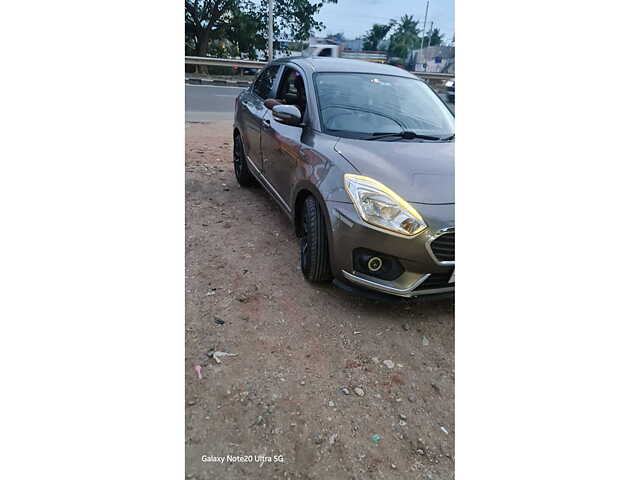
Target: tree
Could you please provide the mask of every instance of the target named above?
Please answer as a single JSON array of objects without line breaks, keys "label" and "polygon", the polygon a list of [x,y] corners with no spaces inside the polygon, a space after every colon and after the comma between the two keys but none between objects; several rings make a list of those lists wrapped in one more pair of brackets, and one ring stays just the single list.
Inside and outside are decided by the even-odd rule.
[{"label": "tree", "polygon": [[[185,49],[187,54],[206,56],[212,47],[213,40],[227,40],[238,47],[239,52],[254,54],[256,49],[265,50],[268,34],[268,0],[185,0]],[[274,38],[285,37],[295,40],[306,40],[314,29],[320,29],[325,26],[314,17],[326,3],[337,3],[337,0],[323,0],[316,4],[309,0],[274,0]]]},{"label": "tree", "polygon": [[[274,0],[274,37],[284,37],[291,40],[299,41],[306,40],[315,29],[320,30],[324,28],[324,24],[315,18],[325,4],[332,3],[337,3],[337,0],[323,0],[318,3],[313,3],[309,0]],[[262,33],[266,38],[268,34],[268,6],[269,0],[261,0],[258,16],[263,20],[264,29]]]},{"label": "tree", "polygon": [[419,47],[420,41],[418,23],[419,25],[419,20],[414,19],[413,15],[403,15],[400,19],[396,26],[396,28],[390,39],[389,52],[391,56],[399,57],[405,59],[411,50]]},{"label": "tree", "polygon": [[378,45],[380,43],[395,24],[393,19],[389,24],[385,25],[379,24],[374,24],[370,30],[365,34],[363,46],[364,50],[378,50]]},{"label": "tree", "polygon": [[[424,45],[427,46],[427,45],[432,46],[438,46],[442,44],[444,37],[444,35],[440,32],[438,28],[436,26],[436,29],[435,27],[429,36],[428,31],[424,38]],[[429,37],[431,37],[430,41],[429,42]]]},{"label": "tree", "polygon": [[200,56],[205,56],[210,42],[215,34],[225,25],[229,19],[231,10],[239,6],[239,0],[185,0],[185,33],[188,47],[191,46],[195,55]]},{"label": "tree", "polygon": [[238,7],[232,9],[231,17],[229,23],[223,27],[222,36],[230,40],[235,46],[238,52],[247,54],[250,59],[257,59],[257,50],[265,50],[267,42],[266,38],[258,33],[264,28],[264,22],[261,21],[255,9],[251,9],[249,5],[244,11]]}]

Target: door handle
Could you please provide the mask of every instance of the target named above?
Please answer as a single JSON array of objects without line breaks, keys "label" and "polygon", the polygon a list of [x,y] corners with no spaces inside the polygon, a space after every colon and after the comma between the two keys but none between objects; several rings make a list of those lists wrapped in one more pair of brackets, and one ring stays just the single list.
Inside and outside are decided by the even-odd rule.
[{"label": "door handle", "polygon": [[269,119],[263,119],[262,122],[263,127],[267,128],[271,128],[271,123]]}]

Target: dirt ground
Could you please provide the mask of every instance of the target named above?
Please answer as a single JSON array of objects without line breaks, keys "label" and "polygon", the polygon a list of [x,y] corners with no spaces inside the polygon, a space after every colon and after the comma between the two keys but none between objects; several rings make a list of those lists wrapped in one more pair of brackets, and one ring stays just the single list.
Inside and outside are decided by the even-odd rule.
[{"label": "dirt ground", "polygon": [[[332,285],[315,286],[305,281],[299,269],[298,244],[292,226],[273,200],[260,188],[243,189],[236,183],[232,166],[232,121],[219,121],[186,124],[186,355],[186,479],[454,479],[454,318],[452,301],[383,303],[351,296]],[[212,357],[215,351],[237,354],[233,356]]]}]

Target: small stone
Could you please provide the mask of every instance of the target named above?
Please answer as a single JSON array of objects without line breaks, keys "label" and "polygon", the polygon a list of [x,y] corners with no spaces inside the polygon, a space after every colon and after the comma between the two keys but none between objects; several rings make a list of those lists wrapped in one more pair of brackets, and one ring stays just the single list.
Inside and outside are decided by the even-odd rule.
[{"label": "small stone", "polygon": [[365,395],[365,393],[363,389],[359,387],[356,387],[354,390],[357,395],[361,397]]},{"label": "small stone", "polygon": [[448,434],[448,432],[446,428],[442,426],[439,428],[446,434]]},{"label": "small stone", "polygon": [[424,450],[423,450],[419,448],[419,449],[416,450],[416,454],[417,453],[420,455],[424,456],[425,454]]},{"label": "small stone", "polygon": [[407,399],[409,402],[414,403],[416,402],[416,398],[415,395],[411,394],[410,393],[407,397]]},{"label": "small stone", "polygon": [[424,337],[423,335],[422,340],[422,342],[423,346],[427,346],[429,345],[429,341],[428,340],[425,335]]},{"label": "small stone", "polygon": [[216,324],[223,325],[225,324],[225,321],[217,317],[214,317],[214,320]]},{"label": "small stone", "polygon": [[391,360],[384,360],[383,363],[386,367],[390,369],[394,368],[395,365],[393,361]]},{"label": "small stone", "polygon": [[406,421],[407,419],[406,415],[402,414],[399,414],[399,418],[402,420]]},{"label": "small stone", "polygon": [[398,468],[397,467],[395,464],[391,464],[391,468],[394,470]]},{"label": "small stone", "polygon": [[349,389],[345,387],[343,387],[339,389],[339,391],[346,395],[349,395],[350,393]]},{"label": "small stone", "polygon": [[335,403],[333,401],[329,401],[328,404],[328,406],[332,408],[335,407]]},{"label": "small stone", "polygon": [[195,404],[198,403],[194,400],[190,400],[189,402],[188,400],[188,405],[191,406],[197,405]]},{"label": "small stone", "polygon": [[337,433],[336,435],[335,433],[331,435],[329,439],[329,444],[332,445],[336,442],[337,438]]},{"label": "small stone", "polygon": [[318,434],[314,436],[313,440],[315,444],[320,445],[324,440],[323,436],[319,434]]},{"label": "small stone", "polygon": [[300,383],[300,385],[304,386],[305,385],[305,381],[303,379]]},{"label": "small stone", "polygon": [[399,423],[400,426],[406,426],[407,424],[407,422],[403,420],[400,420]]},{"label": "small stone", "polygon": [[406,323],[402,324],[402,326],[403,330],[408,331],[409,331],[409,325]]}]

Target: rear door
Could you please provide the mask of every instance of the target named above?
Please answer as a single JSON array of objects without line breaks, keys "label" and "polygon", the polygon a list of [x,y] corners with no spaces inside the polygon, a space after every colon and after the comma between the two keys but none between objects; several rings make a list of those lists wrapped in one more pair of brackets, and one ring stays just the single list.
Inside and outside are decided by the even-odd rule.
[{"label": "rear door", "polygon": [[273,96],[273,91],[275,87],[275,81],[281,65],[273,65],[264,69],[260,74],[247,94],[241,96],[239,108],[242,119],[242,135],[245,152],[249,159],[258,170],[262,171],[262,157],[260,147],[260,134],[264,117],[268,110],[264,105],[264,100]]}]

